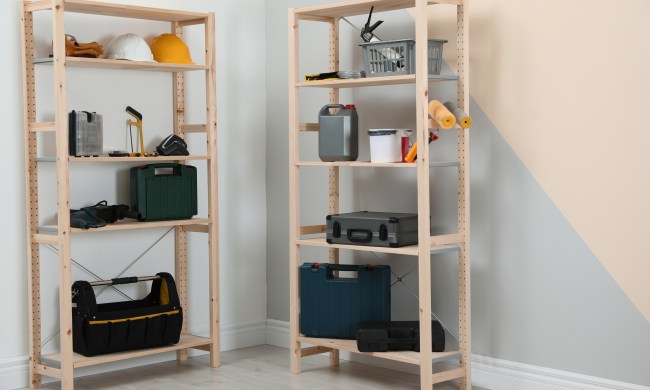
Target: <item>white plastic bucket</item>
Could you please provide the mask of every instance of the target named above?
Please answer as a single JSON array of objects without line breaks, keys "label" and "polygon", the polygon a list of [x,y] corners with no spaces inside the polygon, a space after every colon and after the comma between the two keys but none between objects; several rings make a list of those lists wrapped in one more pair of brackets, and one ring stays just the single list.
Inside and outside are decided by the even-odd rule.
[{"label": "white plastic bucket", "polygon": [[402,162],[401,143],[401,135],[398,129],[369,129],[368,133],[370,141],[370,158],[371,162],[375,163],[398,162]]}]

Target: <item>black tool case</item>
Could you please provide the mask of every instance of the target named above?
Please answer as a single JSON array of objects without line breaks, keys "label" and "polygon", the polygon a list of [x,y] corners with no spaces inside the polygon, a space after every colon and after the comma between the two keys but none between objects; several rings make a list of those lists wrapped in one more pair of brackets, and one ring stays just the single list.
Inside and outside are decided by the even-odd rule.
[{"label": "black tool case", "polygon": [[[360,321],[390,321],[391,274],[389,265],[356,265],[305,263],[300,268],[300,330],[303,335],[310,337],[316,337],[350,339],[356,339],[357,326]],[[356,273],[356,275],[343,273],[344,271]]]},{"label": "black tool case", "polygon": [[[357,339],[357,347],[360,352],[382,352],[406,350],[420,352],[419,321],[375,321],[373,322],[361,322],[358,324]],[[432,321],[432,352],[442,352],[445,348],[445,333],[443,328],[438,321]]]},{"label": "black tool case", "polygon": [[333,244],[344,244],[387,247],[398,247],[417,244],[418,240],[418,214],[361,211],[349,213],[328,215],[326,219],[327,237],[327,242]]},{"label": "black tool case", "polygon": [[[73,303],[73,351],[86,356],[90,356],[135,349],[158,347],[178,343],[182,327],[183,315],[173,277],[169,273],[157,273],[158,278],[153,280],[150,293],[143,299],[139,300],[97,304],[91,283],[84,281],[75,281],[72,287]],[[109,284],[125,284],[139,282],[137,277],[113,279]]]}]

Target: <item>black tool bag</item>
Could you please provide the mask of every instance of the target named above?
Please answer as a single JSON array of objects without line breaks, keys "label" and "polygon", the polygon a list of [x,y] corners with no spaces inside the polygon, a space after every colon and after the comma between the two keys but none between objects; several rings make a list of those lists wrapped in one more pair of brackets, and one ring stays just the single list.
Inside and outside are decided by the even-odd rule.
[{"label": "black tool bag", "polygon": [[[373,322],[360,322],[358,326],[357,337],[357,347],[360,352],[382,352],[406,350],[420,352],[419,321],[375,321]],[[445,333],[443,328],[438,321],[432,321],[432,352],[442,352],[445,348]]]},{"label": "black tool bag", "polygon": [[326,239],[329,244],[346,244],[367,246],[398,247],[417,244],[418,240],[418,214],[361,211],[350,213],[328,215],[326,219]]},{"label": "black tool bag", "polygon": [[[167,273],[162,272],[157,274],[158,278],[153,279],[150,293],[143,299],[139,300],[97,304],[91,283],[84,281],[75,281],[72,287],[73,303],[72,315],[73,319],[73,351],[88,356],[142,348],[151,348],[178,343],[182,327],[183,315],[173,277]],[[140,279],[136,277],[128,277],[100,283],[113,285],[135,283]]]}]

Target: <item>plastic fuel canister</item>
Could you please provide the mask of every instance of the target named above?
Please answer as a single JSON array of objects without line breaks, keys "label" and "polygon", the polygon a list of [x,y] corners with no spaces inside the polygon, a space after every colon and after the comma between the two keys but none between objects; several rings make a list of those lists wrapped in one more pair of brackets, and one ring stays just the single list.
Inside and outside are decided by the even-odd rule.
[{"label": "plastic fuel canister", "polygon": [[[358,117],[355,105],[328,104],[321,109],[319,113],[319,156],[321,160],[325,162],[342,161],[355,161],[358,157]],[[333,113],[330,109],[339,109]]]}]

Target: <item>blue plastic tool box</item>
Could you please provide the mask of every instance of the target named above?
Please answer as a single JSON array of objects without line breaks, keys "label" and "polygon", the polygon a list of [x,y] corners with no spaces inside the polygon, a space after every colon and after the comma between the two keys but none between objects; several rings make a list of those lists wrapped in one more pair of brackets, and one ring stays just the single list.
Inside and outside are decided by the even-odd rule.
[{"label": "blue plastic tool box", "polygon": [[[385,265],[348,265],[320,263],[304,263],[300,268],[300,330],[303,335],[310,337],[349,339],[356,339],[358,325],[359,321],[389,321],[391,309],[391,277],[390,267]],[[356,277],[344,277],[348,275],[336,275],[335,271],[356,271]]]}]

